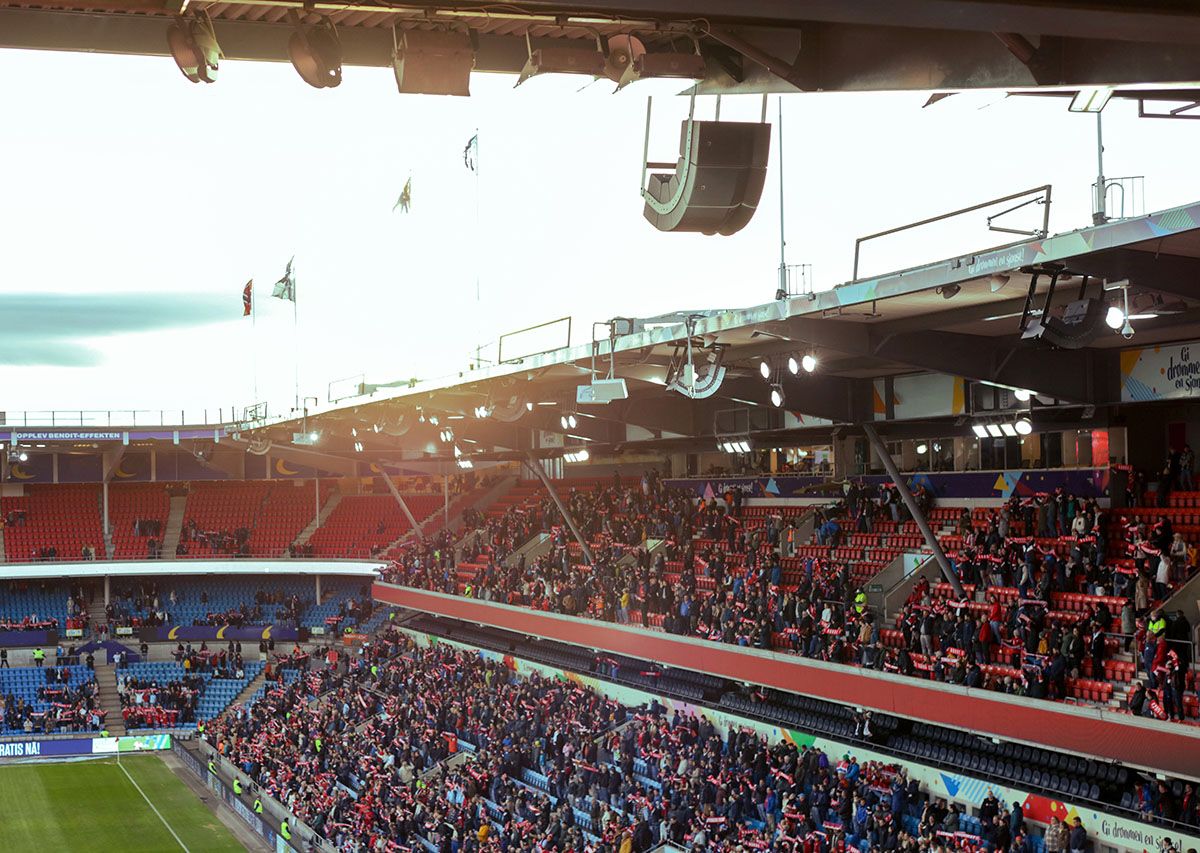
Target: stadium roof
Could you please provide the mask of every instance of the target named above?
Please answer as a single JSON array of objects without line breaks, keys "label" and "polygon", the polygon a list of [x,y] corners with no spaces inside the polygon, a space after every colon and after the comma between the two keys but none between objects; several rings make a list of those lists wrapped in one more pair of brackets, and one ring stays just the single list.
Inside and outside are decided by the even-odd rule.
[{"label": "stadium roof", "polygon": [[434,3],[411,0],[360,0],[350,3],[295,0],[252,0],[208,3],[185,0],[0,0],[0,46],[166,56],[165,26],[174,14],[210,14],[226,58],[285,62],[294,15],[308,22],[327,15],[339,28],[346,65],[388,66],[392,63],[392,29],[468,29],[474,35],[476,70],[517,73],[525,63],[530,48],[567,44],[588,45],[617,33],[635,33],[650,50],[687,49],[691,35],[698,38],[708,63],[704,91],[753,91],[906,90],[1141,84],[1186,84],[1200,79],[1200,10],[1186,0],[1152,0],[1120,4],[1095,0],[820,0],[655,0],[531,0],[489,6],[452,0]]},{"label": "stadium roof", "polygon": [[[481,459],[514,457],[509,452],[529,449],[532,430],[567,434],[566,444],[588,441],[595,447],[635,446],[641,442],[684,448],[708,447],[730,420],[741,430],[776,436],[816,422],[853,424],[872,419],[872,378],[933,371],[1006,387],[1030,389],[1076,411],[1119,402],[1119,349],[1200,338],[1200,202],[1165,211],[944,259],[917,267],[849,282],[822,293],[793,296],[743,309],[617,322],[635,329],[616,338],[513,358],[498,365],[435,380],[365,388],[369,393],[310,412],[307,427],[322,432],[321,452],[350,452],[352,428],[368,455],[431,455],[446,459],[450,448],[437,437],[449,425],[462,450]],[[1061,273],[1047,315],[1056,318],[1083,295],[1120,306],[1127,283],[1131,314],[1154,315],[1134,322],[1136,336],[1129,342],[1102,322],[1077,348],[1053,348],[1043,341],[1022,340],[1019,326],[1028,299],[1032,321],[1047,303],[1052,271]],[[720,364],[727,371],[711,397],[693,400],[664,387],[685,361],[690,338],[695,365]],[[614,377],[626,379],[630,398],[603,405],[576,405],[576,387],[607,375],[615,351]],[[771,386],[758,372],[766,359],[773,380],[782,383],[789,410],[808,417],[797,424],[769,403]],[[244,433],[287,443],[298,423],[247,424]],[[816,356],[818,371],[793,377],[783,366],[789,356]],[[562,415],[577,414],[577,427],[563,430]]]}]

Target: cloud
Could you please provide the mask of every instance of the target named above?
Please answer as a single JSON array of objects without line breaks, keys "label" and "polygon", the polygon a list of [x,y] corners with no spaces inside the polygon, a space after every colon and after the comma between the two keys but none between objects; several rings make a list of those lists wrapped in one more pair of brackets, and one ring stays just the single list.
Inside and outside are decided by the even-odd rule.
[{"label": "cloud", "polygon": [[105,337],[123,334],[163,331],[195,327],[241,317],[240,292],[228,295],[184,293],[126,293],[106,294],[36,293],[16,293],[0,294],[0,326],[6,343],[14,339],[30,342],[54,340]]},{"label": "cloud", "polygon": [[6,334],[0,341],[0,366],[20,366],[89,367],[98,365],[102,360],[101,354],[95,350],[74,341],[64,340],[43,340],[16,339]]}]

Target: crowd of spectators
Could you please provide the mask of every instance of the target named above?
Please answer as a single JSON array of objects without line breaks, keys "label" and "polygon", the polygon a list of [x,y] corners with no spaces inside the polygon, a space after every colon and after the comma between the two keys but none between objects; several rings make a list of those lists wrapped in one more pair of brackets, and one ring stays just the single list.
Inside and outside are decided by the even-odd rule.
[{"label": "crowd of spectators", "polygon": [[[501,662],[439,646],[419,648],[391,629],[369,644],[361,655],[315,671],[289,685],[277,683],[251,708],[234,708],[205,728],[204,738],[235,765],[255,789],[273,797],[339,850],[413,850],[428,846],[438,851],[643,853],[667,842],[693,850],[826,853],[857,847],[874,850],[986,849],[1033,853],[1020,805],[1010,811],[989,793],[977,823],[969,827],[961,807],[931,798],[898,767],[859,761],[848,752],[837,761],[820,750],[783,741],[773,744],[746,728],[718,729],[706,716],[668,711],[657,703],[628,709],[579,684],[516,674]],[[1085,827],[1070,829],[1086,840]]]},{"label": "crowd of spectators", "polygon": [[3,722],[3,730],[22,731],[28,734],[49,734],[61,732],[77,732],[98,731],[103,728],[106,712],[100,709],[97,702],[98,688],[93,677],[80,682],[68,666],[42,667],[45,682],[37,687],[35,697],[44,707],[39,707],[25,698],[9,692],[0,699],[0,718]]},{"label": "crowd of spectators", "polygon": [[[635,487],[599,485],[570,491],[566,501],[595,553],[595,565],[585,565],[573,551],[571,536],[546,500],[510,509],[467,538],[466,556],[478,567],[463,583],[449,542],[400,553],[387,577],[401,584],[620,623],[633,622],[727,643],[785,650],[808,657],[1044,699],[1068,698],[1068,682],[1090,668],[1092,677],[1103,680],[1106,660],[1125,646],[1136,652],[1146,679],[1134,688],[1134,712],[1166,719],[1183,719],[1190,661],[1166,640],[1166,619],[1154,607],[1189,571],[1194,558],[1165,515],[1152,525],[1124,524],[1117,554],[1109,554],[1109,515],[1093,502],[1062,491],[1012,500],[978,520],[967,511],[945,543],[961,584],[974,595],[960,600],[938,594],[926,581],[916,587],[893,626],[884,625],[866,605],[866,594],[853,582],[852,561],[833,558],[834,549],[852,532],[871,532],[879,521],[901,522],[906,513],[894,489],[848,483],[841,503],[818,511],[814,539],[830,548],[829,556],[788,559],[798,549],[796,525],[780,516],[740,518],[740,492],[698,501],[647,476]],[[1095,598],[1085,611],[1066,614],[1052,609],[1057,592],[1119,597],[1125,601],[1116,613],[1103,598]],[[552,550],[533,561],[505,556],[540,531],[550,533]],[[666,547],[651,559],[643,544],[650,537],[666,539]],[[916,498],[927,512],[933,497],[917,488]],[[793,563],[785,583],[784,560]]]},{"label": "crowd of spectators", "polygon": [[194,723],[201,693],[203,689],[203,679],[197,675],[193,675],[159,684],[157,680],[137,678],[123,673],[117,680],[117,690],[121,701],[122,713],[127,728],[166,728]]}]

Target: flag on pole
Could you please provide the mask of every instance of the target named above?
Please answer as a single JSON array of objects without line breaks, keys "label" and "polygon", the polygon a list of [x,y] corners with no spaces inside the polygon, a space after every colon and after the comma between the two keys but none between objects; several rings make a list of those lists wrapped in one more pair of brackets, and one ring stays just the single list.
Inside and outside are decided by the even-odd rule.
[{"label": "flag on pole", "polygon": [[272,294],[273,297],[279,298],[296,303],[296,283],[293,270],[294,256],[288,262],[284,276],[275,283]]},{"label": "flag on pole", "polygon": [[463,155],[464,165],[473,172],[477,170],[478,152],[478,133],[475,133],[468,142],[464,149]]},{"label": "flag on pole", "polygon": [[407,180],[399,197],[393,208],[393,213],[398,209],[405,213],[409,212],[411,204],[411,200],[412,180],[410,176]]},{"label": "flag on pole", "polygon": [[243,305],[244,311],[243,316],[251,316],[253,309],[253,281],[252,279],[246,283],[243,289]]}]

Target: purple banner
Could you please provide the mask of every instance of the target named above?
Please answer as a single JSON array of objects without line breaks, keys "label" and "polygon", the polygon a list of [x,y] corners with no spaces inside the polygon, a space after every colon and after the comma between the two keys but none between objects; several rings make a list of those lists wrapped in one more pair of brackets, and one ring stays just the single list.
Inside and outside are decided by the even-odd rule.
[{"label": "purple banner", "polygon": [[57,474],[59,483],[94,483],[103,481],[103,464],[102,457],[98,454],[77,454],[59,453],[58,458],[58,470]]},{"label": "purple banner", "polygon": [[52,646],[57,644],[57,637],[54,632],[41,630],[28,630],[24,631],[0,631],[0,646],[7,647],[21,647]]},{"label": "purple banner", "polygon": [[148,642],[207,641],[256,641],[272,639],[279,641],[296,641],[300,635],[296,628],[272,626],[247,626],[237,627],[227,626],[197,626],[151,627],[137,629],[139,638]]},{"label": "purple banner", "polygon": [[73,738],[69,739],[14,741],[0,742],[0,758],[33,758],[54,756],[93,755],[93,738]]},{"label": "purple banner", "polygon": [[[937,499],[1007,499],[1015,495],[1021,497],[1051,492],[1060,487],[1066,492],[1081,497],[1097,498],[1105,496],[1109,482],[1109,469],[1042,469],[1038,470],[983,471],[905,474],[910,486],[921,485]],[[741,490],[747,497],[764,498],[788,498],[833,496],[840,495],[840,488],[832,487],[829,480],[815,476],[778,475],[748,478],[674,479],[665,481],[668,486],[691,492],[699,497],[720,496],[728,490]],[[886,475],[870,475],[851,479],[878,484],[891,481]]]}]

